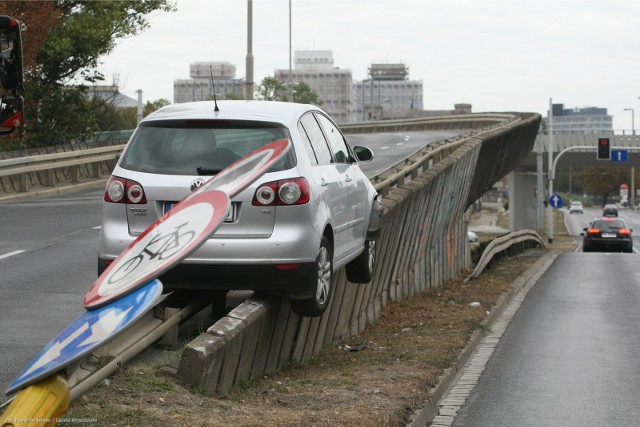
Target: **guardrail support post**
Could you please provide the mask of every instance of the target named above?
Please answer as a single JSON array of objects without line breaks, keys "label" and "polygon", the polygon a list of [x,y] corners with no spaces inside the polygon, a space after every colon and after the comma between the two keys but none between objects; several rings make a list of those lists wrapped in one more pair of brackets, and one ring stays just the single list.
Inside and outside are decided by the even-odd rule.
[{"label": "guardrail support post", "polygon": [[80,176],[79,170],[79,166],[77,165],[73,166],[71,166],[71,172],[72,182],[79,182],[79,174]]},{"label": "guardrail support post", "polygon": [[55,178],[54,169],[50,169],[50,170],[45,171],[46,180],[45,181],[45,185],[51,187],[55,186]]},{"label": "guardrail support post", "polygon": [[20,192],[27,192],[27,174],[25,173],[23,173],[19,175],[19,188]]},{"label": "guardrail support post", "polygon": [[[161,337],[160,344],[166,346],[173,348],[177,347],[178,342],[179,324],[179,323],[167,330],[167,332]],[[179,308],[165,307],[164,310],[164,321],[166,321],[174,316],[181,311]]]}]

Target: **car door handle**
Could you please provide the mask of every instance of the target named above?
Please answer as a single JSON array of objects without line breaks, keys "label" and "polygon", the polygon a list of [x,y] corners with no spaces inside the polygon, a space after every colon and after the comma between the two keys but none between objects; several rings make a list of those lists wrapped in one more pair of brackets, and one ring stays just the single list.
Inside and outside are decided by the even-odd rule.
[{"label": "car door handle", "polygon": [[323,186],[324,187],[328,185],[328,184],[324,178],[322,178],[320,183],[322,187]]},{"label": "car door handle", "polygon": [[350,182],[352,181],[352,177],[351,179],[347,174],[345,180],[346,182]]}]

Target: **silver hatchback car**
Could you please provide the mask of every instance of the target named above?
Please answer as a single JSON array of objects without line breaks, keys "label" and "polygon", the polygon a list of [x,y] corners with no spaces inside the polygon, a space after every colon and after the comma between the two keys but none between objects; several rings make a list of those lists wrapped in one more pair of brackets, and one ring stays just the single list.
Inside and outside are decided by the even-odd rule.
[{"label": "silver hatchback car", "polygon": [[325,311],[332,293],[332,277],[339,268],[345,266],[348,280],[355,283],[366,283],[372,280],[376,259],[375,242],[380,233],[382,221],[382,204],[376,190],[358,166],[358,161],[370,161],[374,154],[366,147],[350,147],[336,124],[320,109],[312,105],[259,101],[220,101],[174,104],[160,109],[143,120],[130,139],[108,182],[104,196],[102,225],[100,235],[98,267],[99,275],[138,236],[157,219],[209,178],[245,155],[270,142],[284,138],[292,141],[292,150],[262,177],[232,199],[232,207],[222,226],[193,254],[160,278],[167,289],[284,291],[289,298],[293,311],[302,316],[319,316]]}]

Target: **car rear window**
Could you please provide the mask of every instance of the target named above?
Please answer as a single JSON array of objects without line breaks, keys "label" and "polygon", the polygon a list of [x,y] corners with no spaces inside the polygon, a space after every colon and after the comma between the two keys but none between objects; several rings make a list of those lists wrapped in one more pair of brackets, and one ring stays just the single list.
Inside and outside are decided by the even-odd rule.
[{"label": "car rear window", "polygon": [[[164,121],[158,122],[142,123],[135,132],[124,153],[120,162],[120,166],[127,169],[141,172],[176,175],[213,175],[254,150],[272,141],[289,137],[288,129],[276,123],[270,123],[239,121]],[[285,170],[295,166],[295,157],[291,149],[289,154],[275,165],[270,171]]]},{"label": "car rear window", "polygon": [[616,231],[621,229],[625,229],[626,227],[625,223],[621,220],[617,220],[613,221],[594,221],[592,228],[596,228],[602,231]]}]

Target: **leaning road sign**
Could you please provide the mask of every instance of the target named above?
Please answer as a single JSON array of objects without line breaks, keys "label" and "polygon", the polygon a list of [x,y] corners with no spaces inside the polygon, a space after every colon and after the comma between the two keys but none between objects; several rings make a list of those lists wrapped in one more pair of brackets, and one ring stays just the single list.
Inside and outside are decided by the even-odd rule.
[{"label": "leaning road sign", "polygon": [[265,145],[257,149],[230,165],[208,181],[203,184],[197,191],[202,192],[214,190],[219,190],[225,192],[231,199],[242,191],[266,172],[290,150],[291,142],[287,139],[280,139]]},{"label": "leaning road sign", "polygon": [[162,284],[157,280],[153,280],[130,294],[99,309],[85,312],[78,317],[52,340],[30,363],[8,387],[6,394],[14,392],[38,381],[60,370],[83,357],[117,336],[153,307],[159,299],[162,293]]},{"label": "leaning road sign", "polygon": [[177,205],[156,221],[131,243],[98,278],[85,296],[83,303],[86,309],[95,309],[123,296],[160,275],[182,261],[200,247],[224,220],[230,206],[230,201],[227,195],[220,191],[215,190],[196,194]]}]

